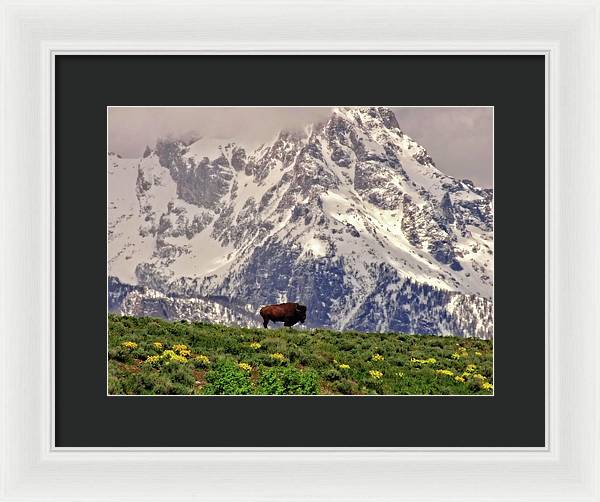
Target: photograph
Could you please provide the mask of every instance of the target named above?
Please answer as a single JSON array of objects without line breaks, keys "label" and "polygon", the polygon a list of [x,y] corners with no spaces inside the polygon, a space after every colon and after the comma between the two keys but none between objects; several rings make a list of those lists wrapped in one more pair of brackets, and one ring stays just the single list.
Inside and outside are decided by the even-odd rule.
[{"label": "photograph", "polygon": [[466,396],[494,396],[494,106],[331,105],[310,107],[190,106],[107,106],[107,396]]}]

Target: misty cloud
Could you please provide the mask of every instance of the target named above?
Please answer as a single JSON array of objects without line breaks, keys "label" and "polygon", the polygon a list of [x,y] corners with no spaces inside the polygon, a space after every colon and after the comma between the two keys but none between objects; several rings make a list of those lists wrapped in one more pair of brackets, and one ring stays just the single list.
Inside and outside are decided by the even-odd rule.
[{"label": "misty cloud", "polygon": [[[221,139],[225,142],[234,140],[253,148],[272,139],[281,129],[303,130],[307,125],[327,120],[331,112],[331,107],[110,107],[108,115],[108,149],[127,157],[140,157],[147,144],[153,147],[159,137],[181,138],[187,140],[197,137],[205,137]],[[454,177],[472,179],[477,185],[492,186],[493,172],[493,109],[488,107],[392,107],[402,130],[426,148],[440,170]]]}]

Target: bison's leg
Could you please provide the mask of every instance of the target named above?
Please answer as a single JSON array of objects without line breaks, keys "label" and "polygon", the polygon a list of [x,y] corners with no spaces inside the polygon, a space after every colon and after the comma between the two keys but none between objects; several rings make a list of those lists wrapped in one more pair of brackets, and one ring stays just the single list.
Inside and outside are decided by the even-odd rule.
[{"label": "bison's leg", "polygon": [[268,326],[269,319],[265,317],[263,317],[263,324],[264,328],[267,328]]},{"label": "bison's leg", "polygon": [[295,320],[287,320],[284,322],[284,326],[287,327],[291,327],[297,323],[297,321]]}]

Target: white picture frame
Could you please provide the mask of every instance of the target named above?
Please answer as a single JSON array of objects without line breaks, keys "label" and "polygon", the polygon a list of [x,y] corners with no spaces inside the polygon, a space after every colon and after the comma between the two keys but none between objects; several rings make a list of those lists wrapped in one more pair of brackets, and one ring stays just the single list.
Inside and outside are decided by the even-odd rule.
[{"label": "white picture frame", "polygon": [[[600,191],[600,4],[597,0],[508,2],[504,1],[312,1],[206,0],[199,2],[137,1],[115,2],[63,0],[59,2],[1,2],[0,146],[0,273],[0,500],[324,500],[374,500],[600,501],[600,374],[597,312],[600,305],[599,237]],[[546,446],[542,448],[333,448],[235,449],[217,448],[163,449],[59,448],[54,445],[53,424],[54,249],[53,56],[67,53],[308,54],[544,54],[547,62],[546,180],[546,320],[546,406]]]}]

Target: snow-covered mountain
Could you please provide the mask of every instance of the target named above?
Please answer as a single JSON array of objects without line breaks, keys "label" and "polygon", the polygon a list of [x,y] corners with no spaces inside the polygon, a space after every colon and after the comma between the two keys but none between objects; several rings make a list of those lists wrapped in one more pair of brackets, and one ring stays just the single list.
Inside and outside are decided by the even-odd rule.
[{"label": "snow-covered mountain", "polygon": [[425,149],[402,131],[392,111],[384,107],[335,108],[326,122],[308,127],[303,133],[283,131],[266,144],[254,149],[232,141],[221,144],[209,138],[190,143],[159,140],[154,149],[147,148],[141,159],[124,159],[114,154],[108,154],[108,268],[112,310],[138,315],[155,315],[249,325],[259,321],[255,313],[262,304],[295,300],[308,305],[307,325],[347,329],[444,334],[493,338],[493,190],[477,187],[469,180],[457,180],[440,172]]}]

